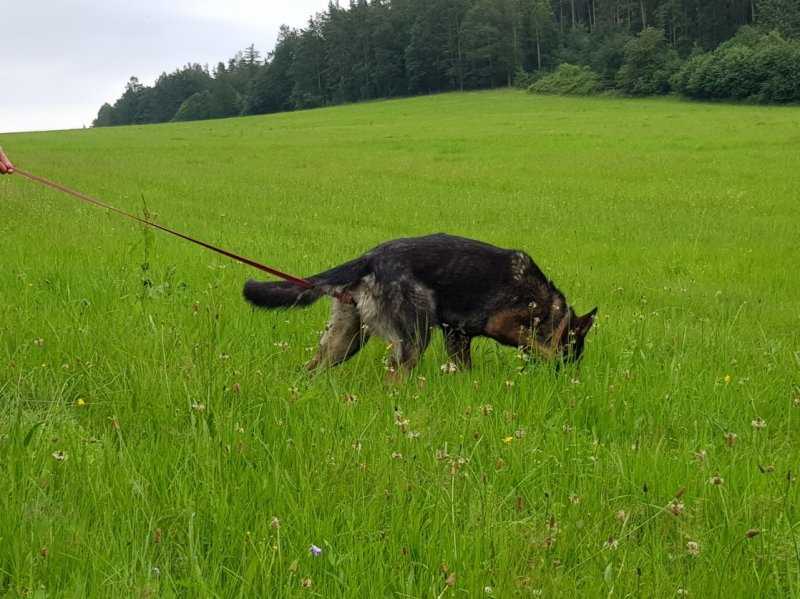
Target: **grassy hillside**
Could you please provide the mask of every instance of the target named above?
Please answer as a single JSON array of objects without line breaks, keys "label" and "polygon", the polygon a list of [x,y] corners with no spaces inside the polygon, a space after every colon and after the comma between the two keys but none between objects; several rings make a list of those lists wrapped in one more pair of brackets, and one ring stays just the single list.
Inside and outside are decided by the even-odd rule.
[{"label": "grassy hillside", "polygon": [[254,312],[240,298],[241,284],[259,272],[17,176],[1,178],[0,290],[0,594],[79,597],[178,595],[208,597],[517,595],[800,596],[797,427],[800,414],[800,294],[797,193],[800,188],[800,123],[797,108],[703,105],[664,100],[563,99],[507,91],[439,96],[227,121],[3,136],[2,143],[16,165],[117,206],[300,276],[338,264],[389,238],[444,231],[528,251],[581,313],[598,304],[601,313],[580,366],[559,375],[487,340],[476,345],[472,373],[445,374],[442,340],[437,339],[407,382],[387,388],[382,360],[389,353],[377,339],[342,367],[310,376],[302,370],[327,319],[328,299],[304,311]]}]

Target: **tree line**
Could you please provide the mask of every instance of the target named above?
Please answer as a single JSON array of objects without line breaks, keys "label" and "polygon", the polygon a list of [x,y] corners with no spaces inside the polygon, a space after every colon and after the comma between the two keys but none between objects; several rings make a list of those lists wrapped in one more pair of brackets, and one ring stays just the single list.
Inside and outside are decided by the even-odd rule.
[{"label": "tree line", "polygon": [[765,102],[800,102],[800,0],[351,0],[346,7],[330,1],[327,10],[310,18],[304,28],[281,27],[274,49],[264,60],[253,46],[211,69],[194,63],[160,76],[152,86],[144,86],[133,76],[115,104],[103,104],[93,125],[103,126],[167,122],[271,113],[382,98],[514,85],[540,92],[588,94],[616,90],[629,94],[679,94],[698,99],[730,99]]}]

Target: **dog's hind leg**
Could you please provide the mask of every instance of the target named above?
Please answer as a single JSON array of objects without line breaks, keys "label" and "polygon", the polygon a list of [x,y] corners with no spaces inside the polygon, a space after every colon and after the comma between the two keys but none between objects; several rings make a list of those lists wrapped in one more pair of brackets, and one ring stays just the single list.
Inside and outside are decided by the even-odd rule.
[{"label": "dog's hind leg", "polygon": [[425,323],[420,323],[420,329],[414,333],[401,335],[397,337],[392,341],[393,351],[391,362],[392,374],[411,371],[416,365],[430,341],[430,329]]},{"label": "dog's hind leg", "polygon": [[445,334],[447,350],[449,358],[466,371],[471,369],[471,355],[470,350],[471,338],[460,331],[448,329]]},{"label": "dog's hind leg", "polygon": [[369,335],[362,324],[359,312],[355,305],[334,300],[330,320],[322,337],[316,354],[307,365],[310,370],[333,365],[343,362],[356,353],[368,339]]},{"label": "dog's hind leg", "polygon": [[429,344],[432,334],[432,328],[436,325],[435,316],[435,304],[431,292],[423,286],[415,283],[401,282],[395,296],[395,301],[392,307],[392,315],[386,328],[386,335],[393,346],[393,354],[391,364],[395,378],[400,371],[408,372],[415,367],[419,359]]}]

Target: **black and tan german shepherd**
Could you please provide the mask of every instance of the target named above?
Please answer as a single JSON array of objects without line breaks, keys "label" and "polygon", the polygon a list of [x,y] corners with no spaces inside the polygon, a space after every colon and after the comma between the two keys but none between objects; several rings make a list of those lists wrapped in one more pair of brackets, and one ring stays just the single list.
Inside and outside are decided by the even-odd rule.
[{"label": "black and tan german shepherd", "polygon": [[377,246],[360,257],[308,278],[314,287],[307,290],[289,282],[257,282],[251,279],[244,286],[244,297],[254,305],[269,308],[282,308],[309,305],[324,295],[336,292],[349,294],[354,303],[334,300],[331,317],[316,354],[307,366],[312,369],[340,363],[354,355],[373,333],[392,344],[391,371],[413,368],[428,345],[434,326],[443,328],[449,357],[465,370],[471,367],[470,343],[473,337],[486,336],[506,345],[523,348],[548,358],[577,360],[583,352],[585,338],[593,323],[597,308],[580,317],[568,305],[564,296],[524,252],[499,248],[482,242],[440,233],[423,237],[392,240]]}]

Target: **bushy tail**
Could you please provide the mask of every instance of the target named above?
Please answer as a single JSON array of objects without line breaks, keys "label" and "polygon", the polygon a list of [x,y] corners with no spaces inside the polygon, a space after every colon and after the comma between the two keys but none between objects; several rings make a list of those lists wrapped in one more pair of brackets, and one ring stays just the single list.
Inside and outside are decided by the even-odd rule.
[{"label": "bushy tail", "polygon": [[246,300],[254,305],[267,308],[273,308],[303,306],[309,305],[326,293],[323,289],[315,288],[307,289],[286,281],[270,282],[261,282],[250,279],[244,285],[243,294]]},{"label": "bushy tail", "polygon": [[267,308],[283,308],[308,306],[323,296],[329,294],[333,291],[340,291],[359,282],[366,272],[368,264],[364,256],[356,259],[319,274],[305,279],[314,285],[311,289],[305,288],[290,282],[282,281],[259,282],[251,279],[245,283],[243,291],[244,298],[255,306]]}]

